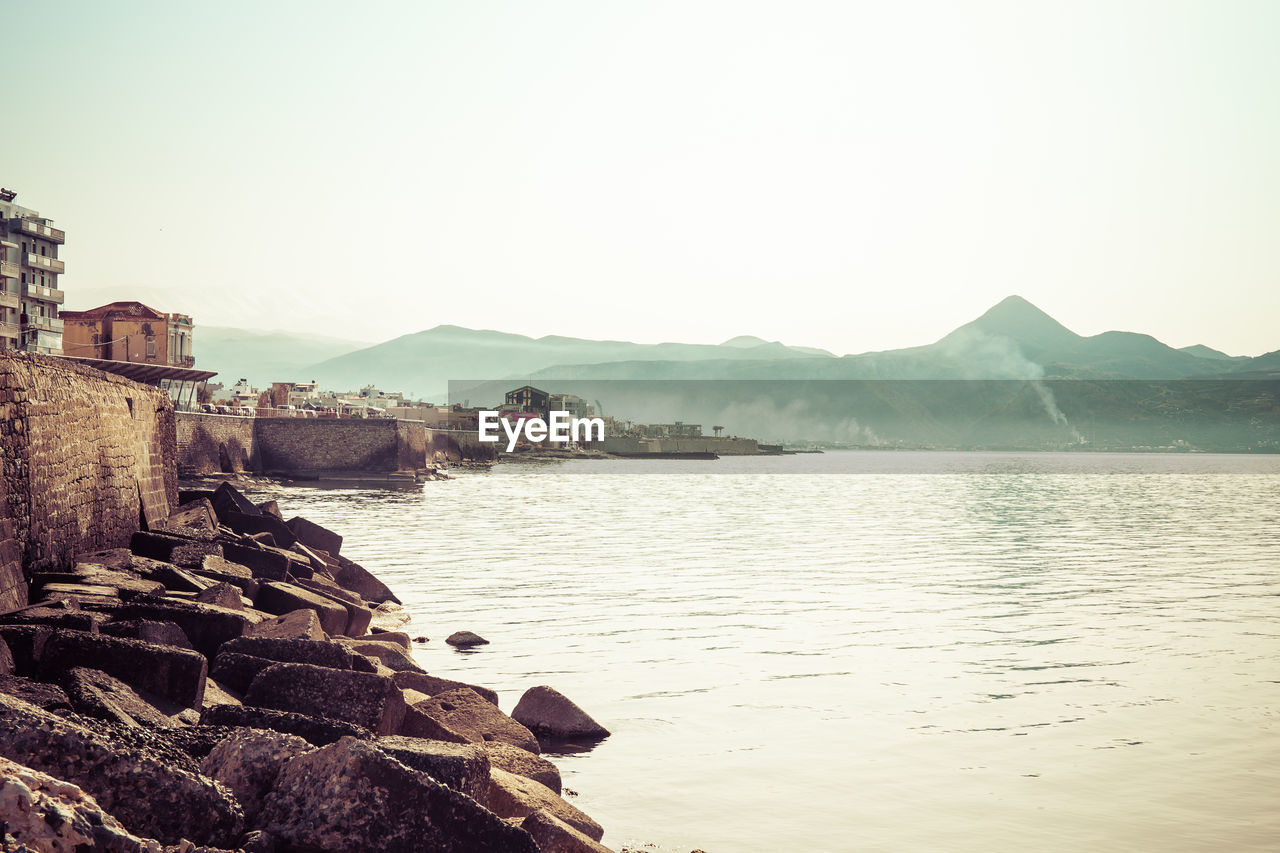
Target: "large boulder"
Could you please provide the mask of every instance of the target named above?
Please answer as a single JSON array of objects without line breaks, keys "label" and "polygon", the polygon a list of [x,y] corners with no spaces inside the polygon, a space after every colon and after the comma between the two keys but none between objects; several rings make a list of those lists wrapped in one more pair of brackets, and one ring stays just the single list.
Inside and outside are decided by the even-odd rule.
[{"label": "large boulder", "polygon": [[254,579],[282,580],[287,579],[292,562],[278,550],[269,550],[250,544],[223,543],[223,556],[228,560],[249,569]]},{"label": "large boulder", "polygon": [[[260,672],[278,661],[252,655],[229,652],[222,652],[215,659],[209,680],[213,680],[237,694],[243,695]],[[218,704],[205,701],[205,705]],[[208,690],[208,683],[206,683],[206,693]]]},{"label": "large boulder", "polygon": [[318,549],[336,557],[339,553],[343,540],[342,536],[320,525],[300,516],[296,516],[287,522],[287,526],[297,541],[312,549]]},{"label": "large boulder", "polygon": [[494,814],[504,818],[523,818],[539,810],[545,810],[595,841],[599,841],[603,834],[603,828],[584,813],[558,796],[547,787],[530,779],[512,774],[498,768],[491,768],[489,789],[485,804]]},{"label": "large boulder", "polygon": [[102,623],[99,627],[99,632],[111,636],[140,640],[154,644],[174,646],[187,649],[193,649],[191,642],[179,625],[173,622],[142,619],[124,619]]},{"label": "large boulder", "polygon": [[133,726],[143,725],[155,728],[168,728],[176,724],[170,715],[183,710],[155,697],[140,695],[129,685],[99,670],[75,667],[64,672],[60,681],[75,710],[84,715],[113,721],[122,725]]},{"label": "large boulder", "polygon": [[63,605],[70,602],[61,601],[45,606],[36,606],[0,616],[0,625],[41,625],[86,631],[92,633],[98,632],[101,624],[106,622],[111,617],[102,613],[79,610],[77,601],[73,610]]},{"label": "large boulder", "polygon": [[136,689],[153,693],[185,707],[197,708],[201,706],[208,666],[204,656],[194,651],[140,641],[60,629],[56,629],[44,643],[39,658],[39,670],[47,676],[53,676],[75,667],[89,667],[112,675]]},{"label": "large boulder", "polygon": [[542,853],[613,853],[609,849],[555,816],[545,809],[540,809],[528,815],[519,825],[533,837]]},{"label": "large boulder", "polygon": [[333,641],[274,638],[250,636],[233,639],[219,649],[219,656],[228,653],[250,655],[279,662],[304,663],[338,669],[352,669],[352,652],[342,644]]},{"label": "large boulder", "polygon": [[185,837],[201,845],[228,846],[242,831],[242,813],[233,796],[218,784],[183,767],[170,756],[142,743],[119,742],[106,728],[99,732],[53,715],[19,699],[0,694],[0,755],[38,771],[80,786],[133,833],[173,844]]},{"label": "large boulder", "polygon": [[163,595],[166,591],[164,584],[158,581],[141,578],[131,571],[120,571],[78,563],[73,573],[36,573],[32,579],[32,594],[38,601],[42,597],[51,598],[56,591],[66,589],[75,584],[104,588],[108,590],[106,594],[123,599],[128,599],[141,595]]},{"label": "large boulder", "polygon": [[594,720],[573,702],[549,686],[537,686],[528,689],[522,696],[512,713],[513,718],[527,727],[539,737],[546,740],[597,739],[609,736],[610,732]]},{"label": "large boulder", "polygon": [[62,715],[73,710],[70,699],[64,690],[59,686],[33,680],[15,675],[0,676],[0,692],[27,702],[49,712]]},{"label": "large boulder", "polygon": [[487,795],[490,766],[488,754],[478,745],[453,743],[415,737],[395,736],[383,736],[376,741],[379,748],[412,769],[426,773],[440,783],[480,801]]},{"label": "large boulder", "polygon": [[360,640],[367,640],[393,643],[399,646],[404,650],[408,651],[412,649],[411,639],[407,633],[399,631],[376,631],[353,639]]},{"label": "large boulder", "polygon": [[170,533],[138,531],[132,535],[129,548],[135,555],[161,561],[185,568],[195,568],[199,566],[206,555],[224,556],[223,546],[218,542]]},{"label": "large boulder", "polygon": [[242,590],[237,586],[225,581],[220,581],[196,594],[195,599],[198,602],[219,606],[235,610],[244,610],[245,606],[242,596]]},{"label": "large boulder", "polygon": [[293,848],[322,853],[414,853],[427,850],[437,853],[538,853],[538,847],[526,833],[494,816],[468,797],[395,760],[371,743],[345,738],[335,744],[292,759],[280,773],[261,817],[261,826]]},{"label": "large boulder", "polygon": [[326,636],[315,611],[308,609],[299,609],[260,623],[249,630],[248,636],[278,639],[317,640],[325,640]]},{"label": "large boulder", "polygon": [[287,762],[314,749],[312,745],[298,736],[268,730],[240,729],[221,741],[199,764],[202,773],[224,784],[232,791],[243,808],[247,824],[251,826],[256,824],[265,799],[273,787],[280,771]]},{"label": "large boulder", "polygon": [[375,736],[367,729],[356,724],[297,713],[239,705],[226,704],[204,708],[200,724],[207,726],[231,726],[264,729],[296,735],[316,746],[325,746],[347,736],[370,740]]},{"label": "large boulder", "polygon": [[557,794],[562,794],[562,780],[558,768],[545,758],[509,744],[496,741],[488,741],[480,745],[488,755],[492,767],[539,782]]},{"label": "large boulder", "polygon": [[319,581],[314,578],[308,579],[296,578],[293,585],[299,586],[344,607],[347,612],[347,624],[343,632],[349,636],[358,636],[364,634],[369,628],[374,613],[357,594],[346,591],[332,582]]},{"label": "large boulder", "polygon": [[349,619],[346,606],[332,599],[294,584],[281,581],[267,581],[261,583],[256,603],[258,608],[272,614],[281,615],[300,609],[309,609],[315,611],[325,632],[331,635],[342,634],[346,631]]},{"label": "large boulder", "polygon": [[140,839],[125,829],[115,817],[103,810],[94,798],[77,786],[4,758],[0,758],[0,818],[6,835],[19,845],[16,849],[5,845],[5,850],[38,851],[100,851],[104,853],[162,853],[161,845],[153,839]]},{"label": "large boulder", "polygon": [[403,694],[389,678],[376,674],[334,669],[302,663],[277,663],[261,671],[254,679],[244,697],[244,704],[318,716],[354,723],[380,734],[393,734],[398,731],[405,709]]},{"label": "large boulder", "polygon": [[137,599],[117,609],[115,615],[117,620],[143,619],[147,620],[172,622],[180,626],[189,639],[193,647],[207,658],[212,659],[220,646],[229,640],[241,636],[264,618],[253,611],[232,610],[214,605],[165,598],[156,600]]},{"label": "large boulder", "polygon": [[277,518],[269,514],[250,515],[232,510],[220,516],[222,523],[235,532],[246,535],[269,533],[278,547],[288,548],[298,541],[290,528]]},{"label": "large boulder", "polygon": [[386,642],[375,640],[344,638],[337,638],[338,642],[358,653],[376,658],[386,667],[396,672],[405,671],[415,671],[426,675],[425,671],[415,662],[400,644],[393,642]]},{"label": "large boulder", "polygon": [[495,706],[499,705],[497,693],[490,688],[438,677],[417,671],[406,670],[397,672],[392,677],[396,684],[403,689],[412,689],[430,696],[454,690],[466,688],[475,692]]},{"label": "large boulder", "polygon": [[261,512],[255,504],[227,482],[222,482],[214,491],[210,499],[220,522],[227,512],[238,512],[250,515],[259,515]]},{"label": "large boulder", "polygon": [[434,717],[413,707],[414,703],[427,699],[426,695],[410,690],[403,691],[406,704],[405,712],[398,730],[398,734],[414,738],[425,739],[461,744],[471,744],[475,742],[474,737],[454,731]]},{"label": "large boulder", "polygon": [[473,742],[500,741],[536,753],[540,752],[538,741],[531,731],[504,713],[472,690],[461,688],[432,696],[427,699],[413,703],[413,707],[441,722],[449,729],[467,737]]},{"label": "large boulder", "polygon": [[399,600],[385,584],[361,566],[344,558],[339,558],[340,567],[332,573],[334,578],[342,587],[358,594],[367,601],[382,603],[389,602],[400,604]]},{"label": "large boulder", "polygon": [[208,532],[217,532],[218,520],[212,504],[208,499],[200,498],[184,504],[166,518],[151,525],[151,529],[159,531],[177,532],[189,530],[196,530]]}]

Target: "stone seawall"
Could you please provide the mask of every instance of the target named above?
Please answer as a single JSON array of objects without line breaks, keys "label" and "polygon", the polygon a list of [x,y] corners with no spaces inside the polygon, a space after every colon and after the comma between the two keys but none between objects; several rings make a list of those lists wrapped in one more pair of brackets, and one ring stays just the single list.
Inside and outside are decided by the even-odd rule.
[{"label": "stone seawall", "polygon": [[209,474],[221,472],[262,472],[288,475],[382,473],[418,469],[443,461],[495,460],[494,445],[481,444],[471,431],[433,430],[413,421],[372,419],[249,418],[181,412],[177,414],[177,467],[183,474]]},{"label": "stone seawall", "polygon": [[468,461],[487,462],[496,461],[498,457],[498,445],[494,443],[481,443],[475,431],[469,430],[444,430],[427,428],[426,433],[428,457],[438,461]]},{"label": "stone seawall", "polygon": [[233,416],[179,412],[176,417],[178,468],[185,474],[209,474],[221,472],[248,472],[258,470],[259,464],[254,419]]},{"label": "stone seawall", "polygon": [[714,453],[721,456],[740,455],[755,455],[760,453],[757,439],[722,437],[657,438],[611,437],[602,442],[591,445],[592,449],[596,449],[611,453],[641,453],[650,452],[673,453]]},{"label": "stone seawall", "polygon": [[160,390],[56,358],[6,351],[0,353],[0,442],[5,466],[0,481],[0,610],[27,604],[22,564],[33,570],[68,565],[75,554],[126,545],[142,519],[149,523],[164,519],[177,504],[175,415],[168,395]]},{"label": "stone seawall", "polygon": [[296,474],[327,472],[385,472],[425,467],[425,439],[421,425],[402,424],[394,420],[263,418],[255,421],[255,432],[262,471]]}]

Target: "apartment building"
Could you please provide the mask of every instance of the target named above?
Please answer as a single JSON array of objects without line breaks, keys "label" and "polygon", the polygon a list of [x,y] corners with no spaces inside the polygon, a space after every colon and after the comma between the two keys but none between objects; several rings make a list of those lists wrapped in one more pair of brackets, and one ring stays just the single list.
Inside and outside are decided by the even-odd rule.
[{"label": "apartment building", "polygon": [[58,247],[64,243],[65,233],[51,226],[51,220],[40,216],[38,212],[15,203],[16,192],[0,188],[0,348],[17,349],[55,355],[62,353],[63,324],[59,307],[64,301],[63,291],[58,288],[58,278],[65,270],[64,262],[58,259]]},{"label": "apartment building", "polygon": [[139,302],[119,301],[84,311],[65,311],[60,316],[65,325],[62,344],[66,355],[74,357],[185,368],[194,366],[192,321],[189,315],[161,312]]}]

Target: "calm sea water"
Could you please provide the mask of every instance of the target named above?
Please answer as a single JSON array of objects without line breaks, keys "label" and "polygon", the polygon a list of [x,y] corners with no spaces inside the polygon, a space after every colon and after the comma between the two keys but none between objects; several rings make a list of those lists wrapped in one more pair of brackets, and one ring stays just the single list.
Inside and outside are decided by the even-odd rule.
[{"label": "calm sea water", "polygon": [[[575,803],[605,826],[607,845],[707,851],[1277,850],[1280,838],[1280,457],[1068,454],[830,453],[821,455],[691,462],[653,460],[504,465],[407,490],[274,488],[286,512],[299,512],[346,535],[343,551],[391,584],[412,614],[411,632],[433,638],[416,657],[432,673],[493,686],[509,713],[525,687],[550,683],[615,732],[592,752],[556,757]],[[441,642],[458,628],[480,632],[492,645],[463,654]]]}]

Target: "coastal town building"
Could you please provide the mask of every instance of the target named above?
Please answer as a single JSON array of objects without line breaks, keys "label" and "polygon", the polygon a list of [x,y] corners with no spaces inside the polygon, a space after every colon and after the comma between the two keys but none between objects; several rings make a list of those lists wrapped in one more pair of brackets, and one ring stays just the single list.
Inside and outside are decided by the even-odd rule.
[{"label": "coastal town building", "polygon": [[83,358],[189,368],[194,366],[192,318],[188,315],[161,312],[139,302],[120,301],[83,311],[63,311],[61,317],[63,325],[63,349],[66,355]]},{"label": "coastal town building", "polygon": [[547,411],[566,411],[573,417],[592,417],[596,414],[594,407],[578,396],[570,394],[557,394],[553,393],[548,395]]},{"label": "coastal town building", "polygon": [[0,347],[54,355],[61,354],[63,349],[63,322],[58,313],[65,296],[58,284],[58,278],[65,270],[65,263],[58,258],[58,248],[65,242],[65,233],[36,211],[15,203],[16,192],[0,188]]},{"label": "coastal town building", "polygon": [[417,403],[408,402],[386,408],[387,414],[398,419],[420,422],[428,428],[447,430],[464,430],[475,431],[478,427],[479,409],[467,409],[460,404],[449,406],[441,406],[429,403]]},{"label": "coastal town building", "polygon": [[505,394],[504,407],[509,410],[527,412],[546,413],[551,395],[530,385],[524,385]]}]

